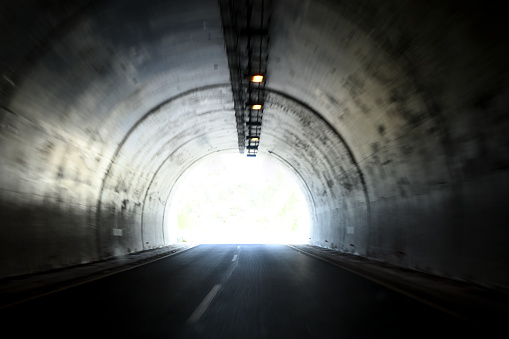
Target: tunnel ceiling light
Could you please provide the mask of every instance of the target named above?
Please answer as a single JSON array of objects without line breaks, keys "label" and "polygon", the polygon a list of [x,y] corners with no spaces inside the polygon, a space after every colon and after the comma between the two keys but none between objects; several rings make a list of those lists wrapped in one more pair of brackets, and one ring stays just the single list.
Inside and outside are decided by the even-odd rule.
[{"label": "tunnel ceiling light", "polygon": [[263,81],[264,77],[263,75],[253,75],[251,78],[251,82],[257,83],[261,83]]},{"label": "tunnel ceiling light", "polygon": [[268,48],[269,42],[270,5],[272,1],[241,1],[219,0],[224,35],[233,96],[239,148],[241,154],[247,148],[249,156],[254,156],[258,149],[251,144],[259,145],[259,136],[261,132],[262,118],[265,99],[265,89],[267,69],[269,54]]}]

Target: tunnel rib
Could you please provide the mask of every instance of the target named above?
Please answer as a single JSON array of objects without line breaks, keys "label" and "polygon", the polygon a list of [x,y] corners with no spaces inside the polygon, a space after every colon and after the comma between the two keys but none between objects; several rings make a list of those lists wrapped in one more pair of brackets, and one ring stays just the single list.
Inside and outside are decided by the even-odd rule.
[{"label": "tunnel rib", "polygon": [[97,256],[102,259],[100,234],[101,224],[101,209],[103,193],[106,181],[113,165],[124,145],[134,131],[150,116],[166,105],[174,101],[187,96],[191,94],[213,89],[226,88],[230,88],[229,84],[218,84],[214,85],[206,86],[200,88],[196,88],[179,94],[164,101],[155,106],[146,113],[134,124],[130,128],[116,148],[116,149],[110,160],[108,167],[102,179],[99,196],[96,205],[96,244]]},{"label": "tunnel rib", "polygon": [[[212,132],[208,131],[207,132],[196,136],[179,145],[178,147],[174,149],[172,153],[167,156],[160,164],[157,169],[154,173],[146,190],[143,201],[142,208],[141,221],[142,247],[145,248],[145,243],[143,238],[144,213],[146,200],[153,182],[161,169],[170,158],[175,154],[183,147],[187,144]],[[171,195],[173,188],[178,181],[182,174],[184,173],[197,162],[213,153],[228,151],[230,149],[226,149],[222,150],[218,150],[204,155],[199,157],[190,164],[182,169],[181,173],[176,178],[168,193],[168,197],[169,197]],[[165,201],[164,205],[162,221],[163,221],[162,226],[163,242],[165,242],[164,237],[164,218],[166,210],[166,206],[169,198],[167,198]]]},{"label": "tunnel rib", "polygon": [[[268,102],[271,102],[271,98],[270,94],[275,94],[285,98],[290,101],[294,102],[298,105],[313,113],[316,118],[318,119],[330,129],[341,142],[344,146],[348,153],[348,157],[354,165],[357,173],[361,181],[365,198],[367,211],[367,226],[369,230],[371,229],[371,211],[370,202],[367,185],[365,180],[364,175],[356,159],[351,148],[335,127],[328,122],[322,115],[307,104],[301,101],[296,98],[292,97],[285,93],[272,89],[266,89]],[[368,244],[371,244],[371,239],[368,239]],[[370,236],[371,235],[371,231],[369,231]]]},{"label": "tunnel rib", "polygon": [[272,151],[268,151],[268,153],[274,156],[287,166],[294,172],[295,172],[302,182],[305,185],[307,194],[310,198],[312,203],[312,209],[313,221],[316,217],[315,215],[316,213],[316,204],[314,200],[314,197],[310,188],[307,182],[299,171],[288,161],[285,158],[278,154]]}]

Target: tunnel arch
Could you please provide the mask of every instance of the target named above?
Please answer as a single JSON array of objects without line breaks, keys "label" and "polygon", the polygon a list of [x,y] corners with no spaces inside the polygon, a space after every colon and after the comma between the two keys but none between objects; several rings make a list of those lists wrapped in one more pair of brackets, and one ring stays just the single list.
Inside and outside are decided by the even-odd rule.
[{"label": "tunnel arch", "polygon": [[[218,117],[225,114],[225,110],[231,110],[231,107],[224,107],[232,104],[232,99],[223,93],[228,92],[228,86],[222,85],[217,85],[189,91],[161,103],[142,116],[131,128],[119,145],[104,176],[103,182],[97,205],[97,219],[98,231],[97,242],[100,249],[103,242],[110,244],[111,240],[101,240],[110,236],[108,228],[119,229],[113,225],[122,224],[128,229],[139,228],[133,224],[130,228],[125,216],[128,203],[133,203],[141,208],[140,212],[133,212],[139,215],[139,221],[132,221],[139,226],[141,236],[132,242],[130,246],[120,246],[129,252],[151,248],[165,245],[164,232],[158,243],[153,237],[145,235],[146,219],[150,220],[151,228],[156,228],[158,224],[164,223],[165,206],[168,198],[164,199],[165,191],[171,192],[174,185],[180,174],[173,174],[156,180],[160,173],[173,173],[167,164],[173,155],[188,144],[196,139],[203,138],[207,135],[213,135],[210,129],[187,140],[185,136],[186,132],[181,121],[189,121],[190,128],[197,133],[206,129],[200,125],[200,115],[206,116],[208,120],[219,120],[219,118],[214,118],[212,114],[219,113]],[[324,173],[333,171],[336,164],[332,164],[333,156],[326,157],[325,153],[333,153],[334,148],[341,148],[343,155],[338,155],[336,160],[345,162],[344,166],[348,168],[340,175],[344,175],[350,171],[354,166],[357,178],[352,181],[361,183],[365,197],[367,198],[365,183],[348,147],[334,129],[317,114],[303,104],[280,93],[274,93],[268,88],[267,97],[268,106],[266,115],[270,124],[271,112],[275,111],[274,115],[281,115],[283,111],[288,111],[285,115],[287,120],[283,123],[279,121],[278,125],[285,126],[292,120],[297,122],[292,128],[298,130],[303,130],[303,126],[316,125],[313,129],[322,133],[322,141],[313,145],[313,140],[319,140],[316,136],[311,138],[311,144],[306,146],[304,141],[299,142],[304,149],[311,147],[314,155],[306,159],[307,167],[315,161],[327,160],[321,167]],[[140,199],[143,194],[143,201],[135,202],[122,196],[119,187],[119,180],[115,174],[111,175],[113,165],[121,167],[124,161],[121,156],[123,153],[128,155],[135,155],[135,159],[129,158],[130,169],[136,168],[135,164],[141,162],[137,159],[140,154],[150,160],[144,162],[143,168],[149,165],[155,169],[147,171],[153,173],[151,179],[147,178],[141,188],[137,189],[135,184],[126,184],[124,178],[120,179],[122,187],[130,187],[130,191],[139,191]],[[151,190],[154,186],[156,191],[160,190],[161,185],[153,185],[154,181],[164,183],[162,193],[157,197],[157,201],[163,201],[163,212],[149,212],[147,198],[152,199]],[[305,183],[305,187],[309,190],[311,181],[316,183],[317,179],[310,175],[310,169],[306,168],[307,174],[298,173],[300,177]],[[159,155],[161,159],[159,165],[152,166],[153,154]],[[335,174],[326,174],[329,179],[323,179],[329,182],[329,189],[332,185],[332,181],[339,175]],[[319,144],[326,145],[327,142],[337,145],[327,150],[321,149]],[[167,116],[174,115],[177,120],[170,120],[166,121],[162,118],[156,119],[156,116]],[[103,208],[104,191],[110,189],[106,199],[109,205]],[[310,202],[320,198],[318,193],[310,191],[311,197]],[[176,129],[180,132],[168,138],[168,129]],[[285,159],[284,163],[293,170],[297,170],[295,165]],[[158,123],[167,128],[161,128],[154,134],[154,127]],[[160,215],[155,221],[153,217],[147,217],[145,213],[150,214],[156,213]],[[120,215],[121,220],[116,220],[117,212],[119,205],[122,211]],[[172,151],[168,156],[163,155],[162,148]],[[147,169],[135,171],[141,178]],[[294,113],[295,119],[290,119],[289,110],[299,113]],[[101,256],[109,256],[113,253],[104,253],[100,250]],[[132,145],[134,142],[142,148],[138,150]],[[296,147],[293,152],[301,153],[303,151]],[[201,152],[194,149],[193,153],[195,157]],[[116,199],[111,198],[116,192],[120,196]],[[293,133],[285,128],[283,134]],[[191,157],[187,164],[196,162]],[[131,150],[128,152],[122,152],[124,147]],[[141,246],[137,247],[134,242],[141,242]],[[126,237],[123,232],[121,239],[125,241]],[[323,138],[325,134],[330,135],[327,140]],[[153,131],[148,138],[147,130]],[[215,145],[215,149],[222,150],[220,146]],[[316,211],[316,206],[311,206],[312,211]],[[327,243],[328,239],[322,239],[323,244]],[[282,141],[283,139],[276,136],[276,140]],[[298,159],[303,157],[298,155],[293,159]],[[167,167],[165,171],[161,171],[163,166]],[[167,137],[169,141],[160,141]],[[328,198],[334,200],[334,194]],[[110,185],[109,181],[118,182]],[[353,225],[353,220],[346,221]],[[309,140],[308,136],[301,140]],[[171,148],[172,142],[177,144]],[[343,169],[343,165],[339,164],[339,168]],[[364,204],[370,206],[365,199]],[[225,146],[231,149],[233,145]],[[123,252],[113,252],[118,255]],[[232,120],[225,119],[231,124]],[[369,217],[365,218],[369,224]],[[152,238],[147,242],[145,238]],[[268,155],[274,152],[269,150]],[[115,199],[117,203],[111,204]],[[178,129],[173,127],[179,125]],[[347,247],[342,250],[349,250]],[[234,129],[231,125],[229,129]],[[332,246],[336,246],[332,241]],[[333,225],[329,226],[334,229]],[[367,252],[364,248],[363,252]]]},{"label": "tunnel arch", "polygon": [[[271,147],[262,144],[258,150],[263,153],[276,154],[295,171],[301,175],[313,198],[315,213],[323,216],[322,209],[335,210],[335,221],[317,221],[325,231],[321,235],[318,231],[312,238],[314,242],[323,246],[329,246],[346,251],[367,254],[369,245],[351,240],[345,243],[356,242],[357,248],[348,247],[344,246],[347,229],[345,225],[349,224],[348,233],[352,233],[356,226],[358,231],[369,229],[369,203],[366,186],[363,177],[349,146],[333,126],[322,118],[321,114],[315,111],[302,102],[281,93],[268,88],[266,95],[266,106],[264,114],[264,125],[269,128],[262,130],[262,137]],[[345,201],[353,202],[359,210],[352,215],[348,215],[348,205]],[[281,157],[280,153],[284,153],[285,157]],[[342,202],[343,206],[339,207]]]},{"label": "tunnel arch", "polygon": [[[216,85],[190,91],[165,101],[148,112],[134,124],[119,146],[104,177],[103,184],[99,197],[97,214],[99,227],[116,223],[115,219],[111,220],[107,216],[108,207],[103,207],[102,199],[110,202],[117,200],[117,205],[126,199],[119,196],[116,200],[111,197],[120,194],[118,186],[123,186],[125,193],[129,195],[126,190],[137,192],[138,201],[134,203],[140,207],[139,220],[133,222],[139,225],[141,236],[141,249],[150,244],[147,248],[158,247],[164,245],[164,237],[162,242],[149,241],[145,241],[143,220],[145,213],[147,197],[151,200],[150,190],[157,179],[162,167],[173,161],[174,167],[181,167],[194,160],[187,155],[183,157],[181,153],[190,148],[187,152],[191,154],[207,154],[215,149],[232,148],[231,143],[236,141],[231,136],[235,129],[228,106],[232,104],[231,94],[227,85]],[[127,165],[134,170],[135,176],[130,176],[127,183],[124,177],[119,177],[113,173],[115,167],[121,169]],[[108,236],[108,231],[103,230],[97,240]],[[128,240],[135,249],[141,250],[133,241]],[[211,119],[220,122],[208,127]],[[121,246],[124,250],[131,247]],[[115,212],[110,217],[115,218]],[[191,160],[184,160],[187,156]],[[215,140],[215,144],[210,143]]]},{"label": "tunnel arch", "polygon": [[[411,3],[358,1],[354,3],[323,0],[294,3],[288,0],[273,1],[267,79],[268,103],[260,150],[292,165],[312,192],[320,226],[311,243],[347,251],[354,245],[355,253],[400,266],[445,276],[473,280],[496,285],[508,285],[508,248],[501,239],[507,239],[505,206],[506,194],[509,190],[507,133],[508,81],[508,46],[498,6],[485,6],[479,2],[420,1]],[[160,215],[150,213],[159,199],[168,201],[167,195],[156,192],[166,175],[177,176],[194,160],[220,149],[230,149],[236,142],[234,122],[227,128],[212,120],[210,137],[222,140],[219,146],[200,150],[200,137],[176,151],[173,171],[165,156],[179,142],[160,144],[160,159],[144,167],[128,151],[138,149],[155,156],[159,151],[132,143],[146,113],[172,99],[178,100],[199,88],[230,87],[229,70],[217,1],[162,2],[148,7],[136,0],[110,2],[68,2],[45,8],[36,5],[36,1],[19,4],[2,4],[0,23],[7,33],[1,49],[0,105],[1,149],[0,206],[5,222],[1,230],[6,235],[0,242],[0,260],[2,276],[29,273],[97,260],[116,253],[140,250],[145,246],[122,246],[98,240],[103,228],[115,228],[143,218],[143,224],[159,223]],[[318,114],[327,133],[319,134],[300,123],[292,116],[303,107]],[[128,197],[116,192],[113,177],[124,177],[141,191]],[[339,225],[348,236],[359,237],[354,243],[328,226]],[[231,100],[223,108],[217,98],[217,117],[221,109],[233,116]],[[284,100],[297,108],[287,111],[276,105]],[[343,178],[338,174],[346,163],[351,170]],[[337,211],[347,203],[349,218]],[[149,246],[163,244],[149,238]],[[360,220],[366,220],[364,225],[353,231]],[[141,203],[129,213],[127,206]],[[26,19],[16,21],[25,10]]]}]

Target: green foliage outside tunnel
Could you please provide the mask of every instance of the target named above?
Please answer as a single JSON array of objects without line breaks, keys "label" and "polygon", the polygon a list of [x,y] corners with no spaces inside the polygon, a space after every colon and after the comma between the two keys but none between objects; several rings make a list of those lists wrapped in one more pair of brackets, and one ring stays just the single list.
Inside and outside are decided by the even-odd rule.
[{"label": "green foliage outside tunnel", "polygon": [[245,159],[239,155],[221,155],[223,156],[209,158],[204,161],[191,172],[180,186],[179,191],[174,198],[174,202],[177,206],[177,229],[179,241],[222,243],[297,243],[306,241],[309,224],[306,202],[298,185],[282,166],[275,162],[261,157],[254,159]]}]

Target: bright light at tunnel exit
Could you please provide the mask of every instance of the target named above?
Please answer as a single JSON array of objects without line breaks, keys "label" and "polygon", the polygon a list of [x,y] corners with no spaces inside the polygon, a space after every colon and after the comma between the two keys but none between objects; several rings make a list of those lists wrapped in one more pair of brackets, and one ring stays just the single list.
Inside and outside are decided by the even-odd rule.
[{"label": "bright light at tunnel exit", "polygon": [[310,217],[306,199],[294,176],[276,160],[262,155],[255,158],[248,158],[239,154],[222,154],[206,158],[190,169],[186,175],[177,184],[171,199],[167,222],[172,242],[213,243],[307,243],[309,235]]}]

